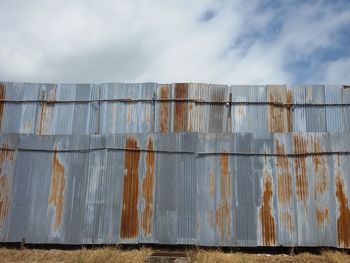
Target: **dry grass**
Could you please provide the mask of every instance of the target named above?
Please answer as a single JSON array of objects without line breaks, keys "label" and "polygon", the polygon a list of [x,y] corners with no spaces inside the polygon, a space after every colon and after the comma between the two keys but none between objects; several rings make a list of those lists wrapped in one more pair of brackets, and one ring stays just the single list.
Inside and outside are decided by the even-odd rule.
[{"label": "dry grass", "polygon": [[275,255],[265,254],[257,254],[235,253],[224,253],[218,250],[209,251],[207,250],[200,250],[192,255],[193,262],[235,262],[240,263],[247,262],[324,262],[341,263],[350,262],[350,256],[340,252],[334,252],[326,251],[319,255],[307,253],[303,253],[291,256],[284,254]]},{"label": "dry grass", "polygon": [[0,262],[57,262],[78,263],[117,262],[144,262],[145,257],[151,253],[151,250],[147,248],[130,250],[125,250],[113,248],[101,248],[99,249],[73,250],[33,250],[27,249],[23,250],[7,249],[0,249]]},{"label": "dry grass", "polygon": [[[145,257],[150,254],[153,250],[147,248],[128,250],[124,250],[116,248],[106,248],[79,250],[37,250],[27,249],[23,250],[9,249],[2,248],[0,251],[0,262],[73,262],[85,263],[104,262],[144,262]],[[242,263],[249,262],[322,262],[343,263],[350,262],[350,256],[337,251],[325,251],[319,255],[306,253],[303,253],[292,256],[281,254],[277,255],[261,254],[231,253],[225,253],[219,250],[208,250],[200,249],[198,250],[188,250],[189,255],[191,256],[192,262],[238,262]]]}]

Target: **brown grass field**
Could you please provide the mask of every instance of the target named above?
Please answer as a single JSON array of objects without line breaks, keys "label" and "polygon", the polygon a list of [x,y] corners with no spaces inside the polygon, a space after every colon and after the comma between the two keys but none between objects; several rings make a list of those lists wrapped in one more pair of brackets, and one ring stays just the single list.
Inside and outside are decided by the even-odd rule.
[{"label": "brown grass field", "polygon": [[[60,250],[54,249],[50,250],[36,249],[28,249],[20,250],[16,249],[0,248],[0,262],[77,262],[81,263],[110,262],[143,262],[150,253],[156,251],[149,248],[144,248],[128,250],[115,248],[83,249],[81,250]],[[190,249],[187,251],[191,258],[191,262],[240,262],[244,263],[253,262],[328,262],[341,263],[350,262],[350,255],[337,251],[324,251],[319,254],[302,253],[291,256],[284,254],[271,255],[269,254],[233,253],[235,252],[225,253],[218,250]]]}]

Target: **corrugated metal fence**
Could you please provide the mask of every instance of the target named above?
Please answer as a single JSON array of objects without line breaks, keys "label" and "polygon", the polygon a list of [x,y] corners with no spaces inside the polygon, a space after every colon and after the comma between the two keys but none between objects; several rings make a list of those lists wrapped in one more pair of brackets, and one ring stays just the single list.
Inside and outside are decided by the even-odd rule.
[{"label": "corrugated metal fence", "polygon": [[251,134],[206,134],[190,133],[158,134],[129,134],[105,136],[65,136],[1,135],[0,220],[0,241],[5,242],[21,241],[24,237],[28,243],[99,244],[108,243],[138,243],[189,244],[217,246],[321,246],[350,247],[350,211],[349,206],[350,172],[349,135],[312,134],[272,134],[260,139]]},{"label": "corrugated metal fence", "polygon": [[24,237],[27,243],[92,244],[190,244],[210,246],[326,246],[350,248],[350,158],[349,109],[350,93],[346,86],[300,86],[291,88],[271,86],[220,86],[200,84],[176,84],[170,85],[142,84],[60,85],[5,83],[0,90],[0,114],[1,118],[0,151],[0,242],[20,242]]},{"label": "corrugated metal fence", "polygon": [[235,86],[200,84],[181,84],[163,85],[151,83],[139,84],[78,84],[74,85],[62,84],[40,84],[2,83],[0,87],[0,116],[2,133],[19,133],[57,135],[69,135],[73,134],[82,135],[126,133],[173,132],[194,132],[211,133],[234,132],[253,132],[259,134],[274,132],[327,132],[350,133],[350,87],[339,85],[318,85],[280,86],[273,85],[261,86]]}]

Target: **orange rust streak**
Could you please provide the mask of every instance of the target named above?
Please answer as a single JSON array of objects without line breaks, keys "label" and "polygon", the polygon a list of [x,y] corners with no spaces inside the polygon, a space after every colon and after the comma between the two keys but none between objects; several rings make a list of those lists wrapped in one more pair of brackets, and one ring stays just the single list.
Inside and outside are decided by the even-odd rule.
[{"label": "orange rust streak", "polygon": [[322,209],[323,208],[316,207],[316,214],[317,226],[320,228],[324,228],[326,225],[326,221],[330,220],[329,219],[329,209],[327,207]]},{"label": "orange rust streak", "polygon": [[264,171],[263,193],[262,200],[262,205],[260,209],[260,219],[262,226],[262,231],[263,245],[266,246],[270,246],[275,245],[276,239],[275,226],[275,222],[274,217],[272,213],[272,204],[271,206],[273,194],[272,189],[272,181],[271,176],[265,169]]},{"label": "orange rust streak", "polygon": [[155,155],[153,151],[153,142],[152,138],[148,138],[147,149],[148,151],[146,155],[145,159],[146,167],[146,174],[143,180],[142,186],[143,196],[145,203],[145,207],[142,214],[142,225],[145,235],[148,236],[151,234],[152,230],[153,203],[153,195],[155,184],[154,168],[155,160]]},{"label": "orange rust streak", "polygon": [[3,148],[0,152],[0,225],[1,227],[8,213],[10,204],[10,185],[9,178],[5,173],[3,169],[4,162],[12,162],[13,160],[13,152],[8,150],[9,148],[8,144],[3,144],[2,147]]},{"label": "orange rust streak", "polygon": [[[48,132],[49,124],[51,123],[52,119],[53,112],[54,108],[54,104],[43,103],[41,106],[40,123],[38,134],[47,134]],[[56,90],[55,88],[52,92],[51,90],[48,96],[48,100],[52,102],[55,100],[56,94]]]},{"label": "orange rust streak", "polygon": [[[276,157],[277,161],[276,165],[277,167],[278,191],[278,198],[280,202],[284,204],[289,203],[291,202],[292,194],[292,177],[289,170],[289,165],[288,158],[283,156],[280,156]],[[285,154],[285,150],[284,145],[280,143],[276,139],[276,148],[277,154]]]},{"label": "orange rust streak", "polygon": [[221,176],[220,181],[220,204],[216,212],[216,223],[218,226],[222,238],[230,239],[230,225],[231,219],[229,201],[231,198],[231,182],[229,170],[229,156],[226,154],[222,154],[220,157]]},{"label": "orange rust streak", "polygon": [[[174,132],[177,132],[186,131],[186,121],[187,123],[186,116],[187,102],[182,102],[177,101],[175,104],[174,125]],[[186,83],[177,83],[175,87],[175,99],[186,99],[188,94],[188,84]]]},{"label": "orange rust streak", "polygon": [[[160,132],[168,132],[168,120],[169,110],[168,101],[164,101],[166,102],[161,102],[160,107]],[[163,99],[168,99],[168,94],[169,92],[168,87],[167,85],[163,85],[160,90],[160,98]]]},{"label": "orange rust streak", "polygon": [[192,124],[193,120],[193,115],[192,117],[193,113],[193,104],[195,103],[189,103],[189,111],[188,116],[189,114],[189,120],[188,131],[193,131],[193,122]]},{"label": "orange rust streak", "polygon": [[[275,105],[269,105],[268,118],[268,132],[289,132],[293,131],[293,124],[292,117],[293,119],[293,114],[291,106],[287,107],[288,108],[273,106]],[[281,87],[272,85],[268,87],[267,91],[268,101],[275,103],[293,103],[293,94],[291,90],[287,91],[287,94]]]},{"label": "orange rust streak", "polygon": [[41,108],[40,125],[39,130],[39,134],[47,134],[47,130],[46,123],[50,116],[51,111],[48,109],[48,105],[47,105],[44,103]]},{"label": "orange rust streak", "polygon": [[[5,85],[1,83],[0,84],[0,98],[1,100],[5,99],[6,89]],[[4,107],[4,103],[2,101],[0,104],[0,130],[1,128]]]},{"label": "orange rust streak", "polygon": [[[49,201],[48,199],[49,204],[53,204],[55,207],[55,217],[54,230],[58,230],[61,224],[62,216],[64,201],[65,179],[64,172],[65,174],[65,169],[63,165],[59,160],[58,155],[59,154],[55,151],[53,155],[51,177],[50,190]],[[57,150],[56,147],[55,150]]]},{"label": "orange rust streak", "polygon": [[[284,109],[280,107],[276,107],[272,105],[269,105],[268,125],[269,131],[270,132],[285,132],[284,125],[283,110]],[[272,93],[269,96],[269,102],[278,102],[277,96]]]},{"label": "orange rust streak", "polygon": [[350,224],[349,226],[350,218],[350,209],[348,205],[348,198],[346,194],[342,173],[340,169],[340,158],[341,157],[337,156],[337,162],[336,185],[336,195],[338,203],[339,211],[339,215],[337,219],[337,227],[338,245],[346,248],[350,248]]},{"label": "orange rust streak", "polygon": [[[315,179],[316,183],[315,188],[315,195],[317,201],[321,195],[326,191],[328,184],[327,165],[327,161],[325,156],[321,155],[317,155],[313,156],[313,161],[315,172]],[[322,152],[323,150],[319,139],[316,139],[313,145],[314,151],[315,152]]]},{"label": "orange rust streak", "polygon": [[[290,105],[287,109],[287,118],[288,132],[292,132],[293,130],[293,113],[291,109],[291,107]],[[292,104],[293,102],[293,95],[292,90],[288,90],[287,93],[287,102],[288,104]]]},{"label": "orange rust streak", "polygon": [[292,232],[294,231],[294,227],[292,222],[293,220],[292,221],[292,216],[289,212],[285,212],[283,213],[282,214],[282,224],[290,231],[288,232]]},{"label": "orange rust streak", "polygon": [[9,180],[7,176],[5,176],[1,175],[0,178],[0,225],[1,227],[8,213],[9,207]]},{"label": "orange rust streak", "polygon": [[[308,187],[307,173],[306,164],[306,158],[304,157],[298,157],[294,158],[294,167],[296,179],[296,195],[298,199],[304,203],[305,208],[307,207]],[[302,153],[306,153],[306,139],[299,135],[293,135],[294,154],[295,153],[299,154]]]},{"label": "orange rust streak", "polygon": [[344,183],[341,177],[337,176],[336,179],[336,195],[338,200],[339,208],[339,216],[337,220],[338,242],[339,245],[349,248],[350,246],[350,228],[349,224],[350,220],[350,210],[348,204],[348,199],[346,196],[344,189]]},{"label": "orange rust streak", "polygon": [[120,234],[121,238],[131,238],[137,236],[138,232],[138,214],[137,210],[138,192],[138,171],[140,156],[140,152],[137,143],[136,139],[127,136],[126,143],[126,148],[136,149],[136,151],[126,151],[125,156],[125,161],[124,166],[126,173],[124,177],[123,196],[122,216],[121,223],[121,230]]}]

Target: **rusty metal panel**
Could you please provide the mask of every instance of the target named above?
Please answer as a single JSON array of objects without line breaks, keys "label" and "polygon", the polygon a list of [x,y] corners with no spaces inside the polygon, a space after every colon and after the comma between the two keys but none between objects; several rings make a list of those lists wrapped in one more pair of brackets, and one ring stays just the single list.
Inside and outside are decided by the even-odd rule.
[{"label": "rusty metal panel", "polygon": [[209,246],[314,246],[350,247],[349,158],[350,139],[349,130],[349,89],[343,86],[315,85],[285,86],[234,86],[188,83],[160,84],[150,83],[128,84],[48,84],[4,83],[0,85],[0,143],[0,242],[17,242],[25,238],[28,243],[93,244],[134,244],[145,243],[168,244],[191,244]]},{"label": "rusty metal panel", "polygon": [[11,214],[11,208],[13,193],[13,184],[15,171],[15,167],[16,153],[10,150],[16,143],[16,139],[11,136],[6,136],[1,138],[0,143],[1,147],[0,154],[0,237],[2,240],[6,240],[8,235],[9,218]]},{"label": "rusty metal panel", "polygon": [[350,136],[346,134],[306,133],[272,134],[263,138],[252,133],[212,134],[184,133],[150,133],[146,134],[133,134],[78,136],[1,135],[2,150],[1,165],[1,226],[0,237],[2,242],[18,242],[24,237],[28,243],[98,244],[122,243],[193,244],[209,246],[318,246],[349,247],[349,152]]},{"label": "rusty metal panel", "polygon": [[274,132],[350,132],[349,101],[348,93],[350,89],[340,85],[310,85],[288,86],[275,85],[259,86],[222,85],[187,83],[161,84],[149,83],[128,84],[124,83],[98,84],[58,84],[2,83],[0,87],[0,105],[1,132],[6,133],[19,133],[45,135],[78,135],[138,133],[157,132],[212,132],[216,133],[247,132],[253,132],[262,137]]},{"label": "rusty metal panel", "polygon": [[[346,123],[344,113],[344,107],[329,107],[327,108],[326,109],[326,122],[327,130],[328,132],[337,133],[343,133],[345,132],[345,128],[344,124]],[[325,85],[325,102],[330,104],[334,104],[338,103],[342,101],[342,93],[343,89],[341,85]]]},{"label": "rusty metal panel", "polygon": [[[153,101],[155,94],[155,84],[151,83],[135,84],[125,84],[120,83],[116,84],[101,84],[100,87],[101,111],[100,117],[101,127],[100,133],[105,134],[121,133],[154,132],[154,105]],[[122,100],[118,102],[106,101],[107,100]]]},{"label": "rusty metal panel", "polygon": [[[325,107],[309,107],[305,109],[306,115],[306,132],[325,132],[327,131],[326,124],[326,111]],[[305,89],[306,97],[305,96],[306,102],[306,103],[315,104],[321,104],[325,103],[325,91],[324,93],[325,88],[324,85],[307,85]]]},{"label": "rusty metal panel", "polygon": [[258,102],[256,101],[266,102],[266,86],[245,86],[231,85],[230,88],[230,95],[233,103],[241,103],[243,104],[230,105],[231,110],[229,113],[231,117],[232,132],[255,132],[261,134],[267,133],[267,105],[249,105],[244,103]]}]

